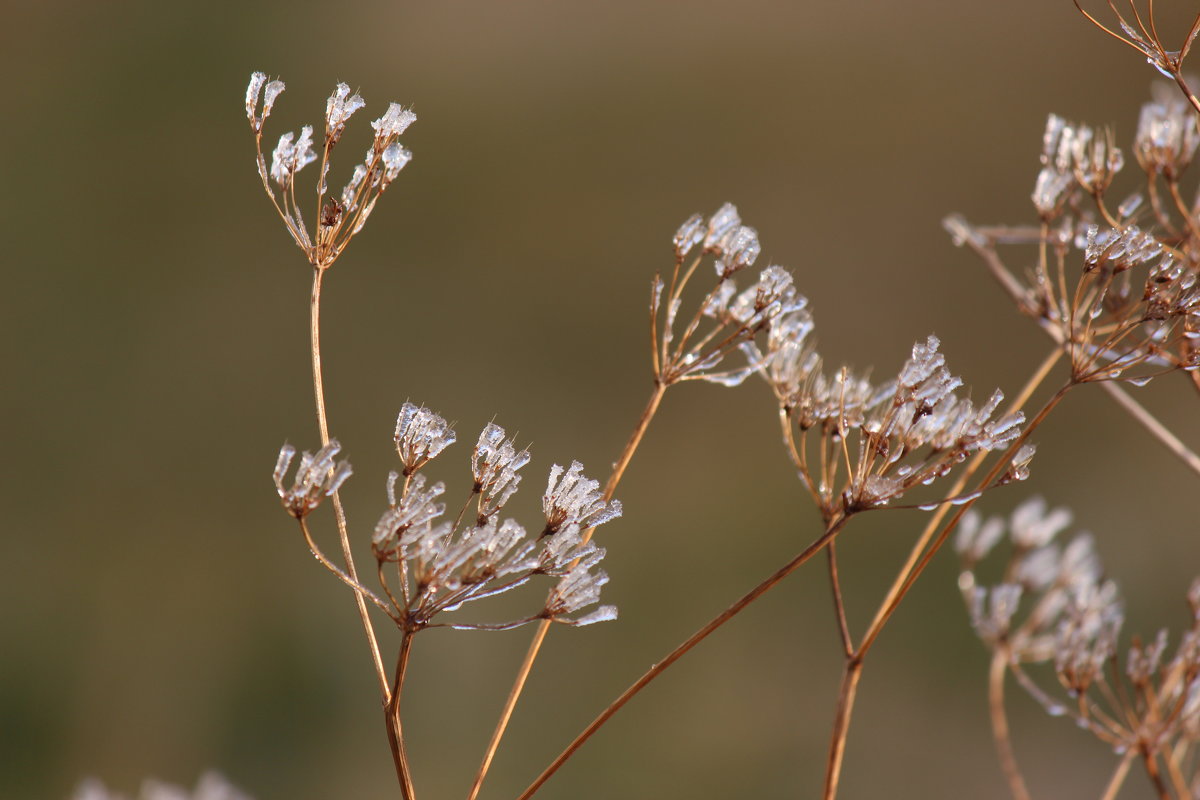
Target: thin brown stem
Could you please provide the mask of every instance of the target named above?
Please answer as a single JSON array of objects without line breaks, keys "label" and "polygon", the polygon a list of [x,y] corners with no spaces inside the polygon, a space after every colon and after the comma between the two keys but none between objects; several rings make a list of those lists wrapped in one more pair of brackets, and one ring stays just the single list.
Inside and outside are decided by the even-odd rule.
[{"label": "thin brown stem", "polygon": [[837,793],[850,722],[863,665],[863,659],[851,655],[844,670],[839,692],[839,698],[830,743],[830,750],[827,758],[826,773],[823,795],[824,800],[833,800]]},{"label": "thin brown stem", "polygon": [[1156,756],[1153,751],[1144,748],[1139,751],[1148,776],[1155,789],[1156,792],[1161,800],[1171,800],[1170,792],[1163,779],[1157,764]]},{"label": "thin brown stem", "polygon": [[1030,796],[1016,760],[1012,745],[1004,699],[1004,685],[1009,657],[1008,645],[1000,645],[994,651],[989,670],[988,693],[992,731],[997,754],[1014,800],[1030,800]]},{"label": "thin brown stem", "polygon": [[[476,800],[521,695],[550,628],[551,620],[543,619],[537,626],[532,640],[516,676],[489,742],[467,799]],[[659,407],[668,385],[656,375],[652,393],[604,487],[604,500],[609,501],[612,497]],[[584,532],[584,541],[589,540],[595,531],[593,527]]]},{"label": "thin brown stem", "polygon": [[[886,607],[884,612],[864,637],[859,652],[865,654],[913,585],[923,572],[949,536],[956,528],[962,517],[975,502],[962,504],[905,579]],[[1007,465],[1012,456],[1061,401],[1075,384],[1067,383],[1053,395],[1033,419],[1029,421],[1019,436],[978,485],[982,488],[988,487]]]},{"label": "thin brown stem", "polygon": [[780,582],[831,542],[844,526],[848,517],[840,516],[829,524],[825,532],[795,557],[727,608],[650,668],[594,719],[530,785],[516,800],[528,800],[575,752],[628,702],[673,664],[711,634]]},{"label": "thin brown stem", "polygon": [[[961,505],[956,513],[927,548],[923,545],[937,528],[934,520],[910,552],[909,559],[901,570],[854,653],[849,658],[844,669],[836,716],[832,731],[825,791],[826,800],[835,798],[857,686],[866,655],[908,592],[974,501]],[[1054,395],[978,485],[982,488],[989,486],[1032,432],[1045,418],[1074,384],[1067,384]],[[1047,359],[1019,399],[1022,405],[1045,376],[1054,361]],[[937,519],[944,517],[945,511],[939,510]]]},{"label": "thin brown stem", "polygon": [[1140,404],[1135,400],[1120,386],[1110,381],[1101,381],[1101,386],[1126,412],[1138,422],[1162,444],[1182,461],[1194,472],[1200,475],[1200,457],[1185,445],[1181,440]]},{"label": "thin brown stem", "polygon": [[413,633],[405,629],[398,653],[394,679],[390,694],[390,700],[384,704],[385,718],[403,800],[414,800],[415,795],[402,728],[400,704],[413,637]]},{"label": "thin brown stem", "polygon": [[826,550],[833,601],[839,632],[844,654],[849,659],[853,654],[853,640],[849,630],[840,583],[835,541],[830,543]]},{"label": "thin brown stem", "polygon": [[1108,783],[1100,800],[1116,800],[1122,786],[1137,755],[1136,751],[1131,750],[1122,758]]},{"label": "thin brown stem", "polygon": [[[322,283],[324,269],[315,265],[310,306],[310,338],[314,392],[319,430],[322,446],[327,445],[330,439],[328,426],[321,363],[320,328],[320,307]],[[384,703],[390,700],[388,683],[377,639],[363,595],[356,591],[355,597],[361,621],[366,635]],[[347,573],[354,582],[359,583],[350,545],[346,516],[339,493],[335,491],[332,496],[341,546]]]},{"label": "thin brown stem", "polygon": [[369,600],[395,621],[399,621],[398,612],[394,612],[377,596],[366,587],[345,573],[326,556],[316,543],[304,518],[299,518],[298,520],[302,533],[313,556],[324,566],[357,594]]}]

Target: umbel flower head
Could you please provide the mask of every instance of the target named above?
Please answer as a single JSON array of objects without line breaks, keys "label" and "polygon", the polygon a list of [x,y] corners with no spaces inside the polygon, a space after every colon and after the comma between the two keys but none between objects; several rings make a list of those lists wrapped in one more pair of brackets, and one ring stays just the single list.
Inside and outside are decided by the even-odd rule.
[{"label": "umbel flower head", "polygon": [[[264,189],[295,241],[315,268],[328,269],[367,221],[377,200],[411,159],[411,153],[400,144],[399,138],[416,119],[414,112],[396,103],[391,103],[386,114],[370,123],[376,134],[362,162],[356,165],[350,178],[340,193],[331,196],[327,182],[334,148],[340,142],[351,117],[365,106],[365,101],[346,84],[339,83],[326,102],[324,133],[318,147],[312,126],[302,126],[299,135],[290,131],[281,135],[272,153],[269,169],[262,147],[264,125],[285,86],[281,80],[269,80],[264,73],[256,72],[250,77],[245,100],[246,112],[255,138],[257,167]],[[319,160],[321,165],[316,187],[316,228],[310,232],[301,209],[303,193],[297,191],[296,180],[299,171]]]},{"label": "umbel flower head", "polygon": [[[804,308],[807,302],[796,290],[791,274],[779,266],[768,266],[753,285],[739,291],[736,275],[752,266],[762,251],[756,229],[743,224],[735,206],[727,202],[708,219],[695,213],[680,226],[673,238],[675,265],[668,283],[657,275],[653,281],[650,307],[656,378],[663,386],[686,380],[702,380],[728,386],[738,385],[755,370],[753,365],[721,369],[724,359],[742,346],[767,333],[778,319]],[[685,289],[705,257],[711,258],[717,281],[700,302],[692,317],[677,331]],[[708,319],[708,331],[700,331]]]},{"label": "umbel flower head", "polygon": [[[1200,118],[1191,104],[1171,85],[1155,84],[1153,101],[1143,106],[1132,150],[1149,202],[1138,192],[1115,202],[1108,196],[1125,161],[1110,132],[1073,124],[1051,114],[1043,135],[1042,168],[1031,196],[1041,224],[1038,229],[973,227],[957,215],[944,222],[957,245],[968,245],[979,253],[1024,314],[1034,319],[1069,356],[1073,380],[1077,383],[1120,380],[1138,387],[1166,371],[1200,369],[1200,220],[1195,205],[1183,202],[1179,181],[1200,146]],[[1037,261],[1024,281],[1001,259],[999,245],[1036,246]]]},{"label": "umbel flower head", "polygon": [[336,439],[332,439],[314,455],[308,452],[303,453],[291,487],[285,487],[284,478],[296,453],[291,445],[286,444],[281,448],[273,475],[274,481],[283,506],[294,518],[303,518],[316,509],[324,497],[333,495],[352,473],[351,465],[345,461],[335,462],[335,457],[340,451],[340,444]]},{"label": "umbel flower head", "polygon": [[[1018,438],[1024,418],[1021,412],[996,414],[1004,395],[996,389],[981,406],[958,394],[963,382],[947,370],[938,338],[932,335],[913,346],[911,356],[894,379],[878,384],[846,367],[829,376],[810,338],[814,326],[807,309],[799,309],[776,321],[768,338],[765,354],[752,345],[745,346],[750,362],[772,387],[785,425],[785,443],[802,479],[825,515],[850,513],[891,504],[913,489],[941,479],[972,453],[1004,449]],[[994,485],[1025,478],[1032,447],[1019,451]],[[976,495],[946,499],[965,501]],[[809,459],[810,448],[821,454]]]},{"label": "umbel flower head", "polygon": [[[620,503],[604,499],[597,482],[586,477],[578,461],[567,469],[554,465],[542,503],[547,519],[539,537],[531,538],[516,520],[499,518],[501,510],[520,485],[520,471],[530,460],[528,449],[518,449],[503,428],[491,422],[482,430],[471,456],[472,483],[467,500],[454,520],[446,520],[445,483],[429,481],[422,470],[456,440],[455,432],[443,418],[428,409],[406,403],[399,416],[395,437],[404,471],[391,473],[386,484],[388,505],[375,527],[371,543],[395,618],[413,631],[437,625],[467,629],[510,629],[542,618],[576,626],[616,618],[616,609],[608,605],[584,614],[578,613],[597,603],[608,575],[596,568],[605,553],[590,540],[590,529],[620,516]],[[514,590],[541,576],[557,579],[541,609],[533,615],[504,623],[434,622],[439,614],[460,609],[464,604]],[[398,590],[387,583],[385,565],[394,564]]]},{"label": "umbel flower head", "polygon": [[[972,625],[984,644],[1007,664],[1020,685],[1053,716],[1067,716],[1121,753],[1146,744],[1152,750],[1195,747],[1200,741],[1200,578],[1193,582],[1186,596],[1190,617],[1173,655],[1167,658],[1168,635],[1165,629],[1149,640],[1135,638],[1121,670],[1118,637],[1125,617],[1116,584],[1106,578],[1091,536],[1082,532],[1063,545],[1056,541],[1072,520],[1066,509],[1049,509],[1041,498],[1034,498],[1017,507],[1008,519],[984,519],[972,511],[963,517],[955,544],[963,566],[959,581]],[[975,568],[1007,537],[1009,551],[1001,582],[991,587],[979,585]],[[1026,666],[1041,665],[1053,673],[1055,681],[1041,681]]]}]

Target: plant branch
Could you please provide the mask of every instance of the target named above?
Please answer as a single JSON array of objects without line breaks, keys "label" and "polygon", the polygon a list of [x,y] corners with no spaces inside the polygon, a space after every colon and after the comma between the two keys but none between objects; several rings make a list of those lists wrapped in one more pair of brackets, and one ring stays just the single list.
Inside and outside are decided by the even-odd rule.
[{"label": "plant branch", "polygon": [[[310,305],[310,338],[314,392],[319,429],[322,446],[327,445],[330,439],[328,426],[322,374],[320,338],[320,307],[322,283],[324,268],[314,264],[314,275]],[[362,593],[355,591],[356,603],[368,643],[384,703],[388,702],[390,698],[388,683],[376,635]],[[335,491],[332,497],[340,540],[347,573],[355,583],[359,583],[350,545],[346,517],[339,493]]]},{"label": "plant branch", "polygon": [[413,633],[405,629],[398,653],[394,679],[390,693],[390,699],[385,705],[385,722],[387,726],[403,800],[414,800],[415,795],[402,728],[400,704],[412,642]]},{"label": "plant branch", "polygon": [[989,707],[993,737],[999,760],[1014,800],[1030,800],[1030,796],[1015,758],[1011,740],[1004,699],[1004,682],[1007,672],[1009,653],[1007,645],[1001,645],[994,651],[989,670],[988,691]]},{"label": "plant branch", "polygon": [[[476,800],[521,695],[550,628],[551,619],[544,619],[538,625],[501,712],[497,725],[492,734],[467,799]],[[652,393],[604,487],[604,501],[610,501],[660,405],[665,392],[669,385],[656,375]],[[590,528],[584,532],[583,541],[588,542],[596,529]]]},{"label": "plant branch", "polygon": [[711,634],[780,582],[831,542],[844,526],[849,517],[839,516],[829,524],[824,533],[790,561],[719,614],[650,668],[595,718],[530,785],[517,799],[528,800],[575,752],[628,702],[673,664]]}]

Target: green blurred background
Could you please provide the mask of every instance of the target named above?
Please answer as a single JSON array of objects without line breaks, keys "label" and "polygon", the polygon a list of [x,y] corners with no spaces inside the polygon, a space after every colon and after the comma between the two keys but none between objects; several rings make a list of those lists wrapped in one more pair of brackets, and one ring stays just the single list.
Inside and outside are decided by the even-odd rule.
[{"label": "green blurred background", "polygon": [[[1114,126],[1126,146],[1152,74],[1143,61],[1088,26],[1067,1],[857,3],[485,2],[51,3],[6,6],[0,61],[8,77],[2,154],[4,417],[9,423],[0,596],[0,797],[59,799],[89,774],[130,793],[147,774],[187,785],[212,766],[261,800],[397,796],[374,685],[350,596],[312,561],[277,502],[269,475],[279,444],[315,445],[306,335],[309,270],[261,193],[242,101],[249,72],[262,69],[288,82],[266,137],[319,120],[336,80],[359,88],[369,107],[354,120],[332,178],[340,186],[388,99],[413,105],[420,119],[404,139],[416,156],[328,279],[325,325],[330,422],[357,470],[344,495],[361,545],[383,505],[395,412],[409,398],[456,420],[461,442],[443,457],[439,475],[463,490],[470,442],[492,417],[534,447],[519,514],[533,520],[548,466],[577,458],[602,477],[650,390],[643,312],[651,274],[670,265],[670,234],[687,215],[733,201],[763,238],[764,260],[789,266],[812,303],[825,359],[895,371],[915,339],[937,332],[954,370],[981,393],[997,385],[1014,391],[1047,349],[967,253],[953,248],[938,221],[953,210],[982,222],[1025,222],[1046,112]],[[754,383],[735,391],[699,384],[673,389],[619,493],[627,515],[603,532],[620,623],[553,633],[483,797],[512,797],[592,715],[657,657],[810,540],[817,523],[782,455],[767,389]],[[814,563],[709,641],[627,709],[543,790],[547,798],[814,796],[819,789],[840,664],[823,569]],[[969,631],[949,558],[941,558],[871,654],[846,760],[843,797],[1006,797],[986,727],[984,651]],[[1035,491],[1075,509],[1128,595],[1131,631],[1184,623],[1183,592],[1196,567],[1195,482],[1097,392],[1078,392],[1041,434],[1033,481],[982,503],[998,514]],[[430,633],[418,640],[405,707],[418,790],[424,798],[463,797],[529,634]],[[1109,752],[1065,721],[1048,719],[1013,689],[1016,749],[1038,797],[1095,797],[1114,763]],[[865,518],[842,544],[851,615],[859,629],[922,520],[915,511]],[[1192,442],[1200,440],[1191,394],[1167,379],[1138,393]],[[1137,777],[1125,797],[1148,796]]]}]

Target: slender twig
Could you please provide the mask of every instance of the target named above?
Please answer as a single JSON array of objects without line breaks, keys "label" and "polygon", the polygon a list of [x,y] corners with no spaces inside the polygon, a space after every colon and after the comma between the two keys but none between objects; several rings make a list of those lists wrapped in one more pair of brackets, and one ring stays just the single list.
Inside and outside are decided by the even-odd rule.
[{"label": "slender twig", "polygon": [[849,517],[839,516],[829,524],[824,533],[790,561],[718,615],[650,668],[592,721],[528,787],[516,800],[527,800],[601,727],[637,694],[679,659],[715,631],[780,582],[831,542],[844,526]]},{"label": "slender twig", "polygon": [[[467,799],[476,800],[521,695],[550,628],[551,620],[545,619],[539,623],[501,711],[500,717],[490,739]],[[646,405],[604,487],[604,501],[610,501],[659,407],[669,384],[656,376],[654,388]],[[589,541],[594,532],[594,527],[584,532],[584,542]]]},{"label": "slender twig", "polygon": [[826,550],[830,580],[835,612],[840,638],[845,656],[849,659],[853,654],[853,639],[849,630],[841,588],[835,542],[831,542]]},{"label": "slender twig", "polygon": [[1100,800],[1116,800],[1118,794],[1129,772],[1131,766],[1137,755],[1136,751],[1131,750],[1123,756],[1106,787]]},{"label": "slender twig", "polygon": [[326,556],[316,543],[304,517],[299,517],[298,521],[302,532],[310,551],[317,560],[344,583],[358,594],[368,599],[381,610],[394,620],[399,621],[398,612],[393,610],[368,588],[352,578],[344,572]]},{"label": "slender twig", "polygon": [[[960,506],[955,514],[923,552],[919,560],[914,561],[921,548],[914,547],[857,648],[846,663],[832,732],[826,772],[825,799],[832,800],[836,795],[857,685],[866,655],[908,592],[940,549],[965,513],[975,503],[974,498]],[[1036,416],[1025,427],[1019,436],[978,485],[982,488],[990,486],[992,482],[1009,463],[1012,457],[1075,383],[1068,383],[1053,396]],[[1047,359],[1018,399],[1023,403],[1045,376],[1053,362]],[[924,533],[918,543],[923,547],[928,538]],[[926,534],[932,535],[932,528],[926,527]]]},{"label": "slender twig", "polygon": [[1187,447],[1181,440],[1132,397],[1119,385],[1110,381],[1101,381],[1101,386],[1126,412],[1138,422],[1162,444],[1182,461],[1194,472],[1200,475],[1200,456]]},{"label": "slender twig", "polygon": [[394,679],[390,693],[390,701],[385,704],[385,715],[403,800],[414,800],[415,796],[404,737],[402,730],[400,703],[412,644],[413,634],[405,629],[398,653]]},{"label": "slender twig", "polygon": [[1030,796],[1016,760],[1012,745],[1004,698],[1004,685],[1009,657],[1009,649],[1007,644],[999,644],[993,654],[989,670],[988,690],[989,708],[994,742],[1000,762],[1014,800],[1030,800]]},{"label": "slender twig", "polygon": [[864,663],[861,655],[851,654],[843,671],[833,729],[830,741],[830,749],[827,759],[823,796],[824,800],[832,800],[836,795],[840,778],[848,732],[857,692],[857,688]]},{"label": "slender twig", "polygon": [[1158,767],[1156,757],[1153,751],[1146,748],[1141,748],[1139,752],[1142,758],[1143,765],[1151,782],[1154,786],[1160,800],[1171,800],[1171,794],[1163,779]]},{"label": "slender twig", "polygon": [[[322,283],[324,268],[315,265],[310,306],[310,335],[314,391],[319,429],[322,446],[327,445],[330,440],[322,376],[320,335],[320,307]],[[368,612],[365,600],[361,592],[355,591],[355,597],[360,617],[368,642],[382,696],[386,704],[390,699],[388,683],[375,631]],[[350,545],[346,515],[339,494],[336,490],[332,497],[340,540],[347,573],[355,583],[359,583]]]}]

